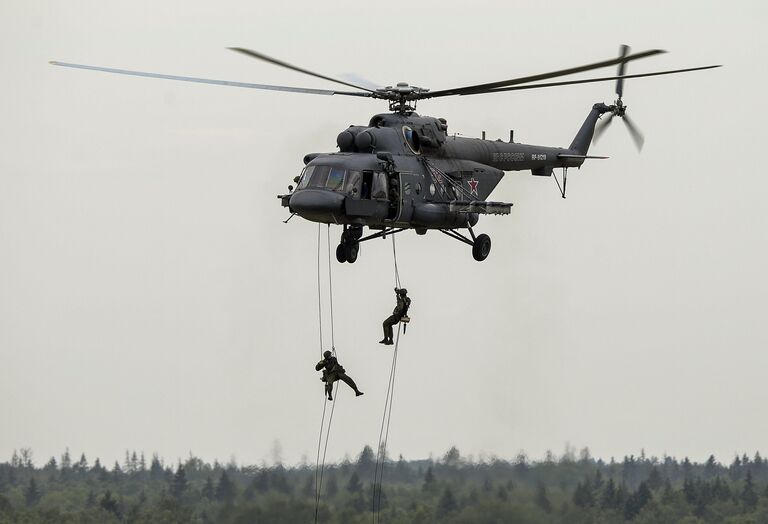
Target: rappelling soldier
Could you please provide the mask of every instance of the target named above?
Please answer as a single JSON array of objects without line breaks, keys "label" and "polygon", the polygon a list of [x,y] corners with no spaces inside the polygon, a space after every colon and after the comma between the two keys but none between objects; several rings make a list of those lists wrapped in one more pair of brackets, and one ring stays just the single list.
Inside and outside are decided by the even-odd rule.
[{"label": "rappelling soldier", "polygon": [[383,323],[384,337],[379,343],[387,345],[393,345],[393,326],[402,321],[408,319],[407,314],[412,300],[407,295],[407,289],[394,288],[397,298],[397,304],[393,311],[393,314],[386,319]]},{"label": "rappelling soldier", "polygon": [[325,391],[329,400],[333,400],[332,394],[333,388],[333,383],[337,380],[341,380],[354,390],[356,396],[360,396],[364,394],[359,390],[354,381],[350,377],[346,375],[344,368],[339,364],[337,359],[332,355],[331,351],[325,351],[323,354],[324,359],[319,362],[316,366],[316,371],[324,370],[321,379],[325,384]]}]

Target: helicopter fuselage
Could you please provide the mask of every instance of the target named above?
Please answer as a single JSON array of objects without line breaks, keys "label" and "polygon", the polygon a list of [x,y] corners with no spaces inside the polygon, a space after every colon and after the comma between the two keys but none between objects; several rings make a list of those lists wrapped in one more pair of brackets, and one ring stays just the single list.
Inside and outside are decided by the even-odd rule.
[{"label": "helicopter fuselage", "polygon": [[363,225],[373,229],[413,229],[422,234],[430,229],[451,230],[470,228],[477,223],[479,214],[508,214],[511,204],[487,201],[506,172],[530,170],[533,175],[550,176],[555,168],[578,167],[584,162],[596,120],[608,107],[597,103],[569,148],[550,147],[448,135],[445,120],[409,113],[388,113],[374,116],[368,126],[351,126],[337,136],[338,153],[309,153],[304,159],[306,166],[298,178],[297,188],[287,195],[281,195],[282,204],[293,213],[313,222],[345,225],[353,230],[359,239]]}]

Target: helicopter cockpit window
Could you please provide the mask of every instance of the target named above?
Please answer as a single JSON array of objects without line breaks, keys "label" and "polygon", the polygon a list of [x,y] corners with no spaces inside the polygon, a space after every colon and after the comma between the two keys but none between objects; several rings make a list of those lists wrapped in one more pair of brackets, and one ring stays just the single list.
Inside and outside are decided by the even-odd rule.
[{"label": "helicopter cockpit window", "polygon": [[327,179],[326,188],[332,190],[336,191],[340,191],[344,188],[344,183],[345,169],[335,167],[330,169],[330,172]]},{"label": "helicopter cockpit window", "polygon": [[304,169],[302,173],[301,178],[298,184],[297,189],[302,189],[306,188],[309,183],[311,176],[315,166],[309,166]]},{"label": "helicopter cockpit window", "polygon": [[374,172],[373,175],[372,189],[371,193],[371,197],[375,199],[380,199],[387,200],[387,178],[385,172]]},{"label": "helicopter cockpit window", "polygon": [[314,169],[311,175],[308,186],[311,187],[325,187],[329,175],[330,167],[328,166],[314,166]]},{"label": "helicopter cockpit window", "polygon": [[345,193],[355,196],[360,196],[363,174],[359,171],[348,170],[347,173],[345,189]]}]

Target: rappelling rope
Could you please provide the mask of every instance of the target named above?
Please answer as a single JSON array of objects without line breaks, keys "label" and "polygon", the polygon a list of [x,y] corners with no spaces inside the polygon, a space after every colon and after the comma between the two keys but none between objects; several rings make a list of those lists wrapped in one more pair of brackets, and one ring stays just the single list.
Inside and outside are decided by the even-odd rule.
[{"label": "rappelling rope", "polygon": [[328,224],[327,231],[328,260],[329,295],[330,317],[332,352],[336,357],[334,331],[334,320],[333,297],[332,265],[331,258],[330,224]]},{"label": "rappelling rope", "polygon": [[[380,518],[380,514],[382,493],[382,485],[385,464],[389,430],[391,420],[391,416],[394,394],[394,387],[398,352],[401,329],[401,324],[398,322],[398,329],[394,347],[392,361],[380,431],[377,447],[377,457],[375,466],[372,499],[372,516],[373,524]],[[393,255],[395,284],[396,288],[400,289],[400,281],[395,240],[394,236],[392,236]]]},{"label": "rappelling rope", "polygon": [[323,352],[323,343],[322,320],[321,288],[320,264],[321,244],[321,231],[320,224],[318,224],[317,251],[317,284],[318,306],[319,337],[319,351],[322,358]]},{"label": "rappelling rope", "polygon": [[[318,516],[320,499],[322,494],[322,488],[324,473],[324,468],[335,406],[336,400],[338,396],[338,382],[333,391],[333,396],[332,407],[329,418],[329,422],[327,426],[324,447],[322,444],[323,431],[325,427],[324,423],[327,406],[327,402],[324,393],[323,404],[323,413],[319,435],[316,462],[315,487],[316,489],[314,522],[318,523]],[[332,355],[336,357],[336,352],[334,336],[333,293],[330,230],[330,225],[329,223],[327,235],[328,261],[329,293],[330,319],[332,350]],[[318,286],[318,306],[320,322],[320,347],[321,357],[323,352],[322,339],[322,320],[321,297],[320,270],[320,240],[321,236],[320,229],[320,224],[318,224],[318,255],[317,264]],[[320,450],[323,446],[322,462],[320,459]]]},{"label": "rappelling rope", "polygon": [[400,289],[400,280],[398,267],[397,260],[396,246],[395,239],[395,234],[391,235],[393,252],[394,267],[395,287]]},{"label": "rappelling rope", "polygon": [[394,394],[394,386],[400,334],[401,330],[399,325],[394,349],[385,403],[380,430],[379,441],[377,447],[377,457],[374,476],[372,499],[372,516],[374,524],[380,516],[384,467],[386,463],[386,457],[388,438]]}]

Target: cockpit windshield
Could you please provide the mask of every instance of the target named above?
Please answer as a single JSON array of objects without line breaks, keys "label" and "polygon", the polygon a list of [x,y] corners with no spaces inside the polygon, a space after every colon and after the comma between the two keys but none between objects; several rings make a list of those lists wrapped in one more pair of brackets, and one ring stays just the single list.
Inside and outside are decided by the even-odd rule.
[{"label": "cockpit windshield", "polygon": [[301,176],[297,189],[314,188],[322,188],[354,195],[359,194],[362,174],[358,171],[346,170],[342,168],[317,165],[312,165],[305,168]]}]

